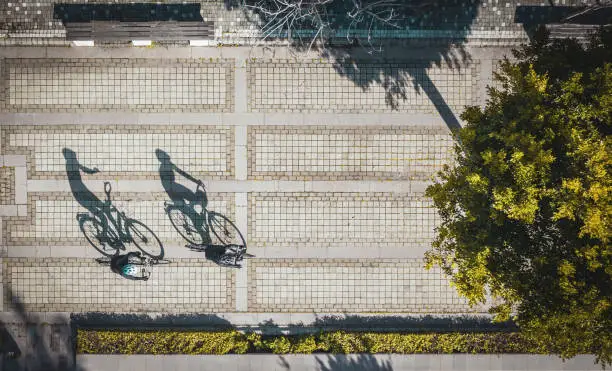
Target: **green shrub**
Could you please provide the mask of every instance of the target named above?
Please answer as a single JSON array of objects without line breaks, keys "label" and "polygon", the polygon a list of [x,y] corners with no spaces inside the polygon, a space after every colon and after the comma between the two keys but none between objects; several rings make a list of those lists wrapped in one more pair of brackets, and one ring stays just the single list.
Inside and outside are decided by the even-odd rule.
[{"label": "green shrub", "polygon": [[277,354],[285,354],[290,353],[292,348],[291,343],[287,337],[283,336],[276,336],[269,339],[263,340],[264,346],[262,350],[266,350],[272,353]]},{"label": "green shrub", "polygon": [[306,335],[270,335],[264,336],[254,333],[243,333],[232,330],[211,332],[197,331],[125,331],[87,330],[79,329],[77,335],[77,352],[84,354],[220,354],[269,353],[280,354],[297,353],[308,354],[316,352],[341,353],[390,353],[407,354],[430,353],[535,353],[544,354],[551,352],[546,347],[533,343],[519,333],[382,333],[337,331]]},{"label": "green shrub", "polygon": [[315,336],[309,335],[296,337],[293,345],[291,353],[306,354],[310,354],[316,352],[323,351],[321,344],[316,341]]}]

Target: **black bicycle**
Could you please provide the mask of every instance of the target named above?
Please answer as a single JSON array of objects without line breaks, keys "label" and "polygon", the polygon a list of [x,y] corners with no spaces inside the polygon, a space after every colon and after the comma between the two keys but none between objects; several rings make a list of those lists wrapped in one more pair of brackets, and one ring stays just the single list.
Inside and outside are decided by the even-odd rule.
[{"label": "black bicycle", "polygon": [[197,245],[190,245],[189,248],[196,251],[202,251],[206,254],[206,258],[221,266],[236,268],[241,268],[241,262],[246,258],[251,258],[256,256],[246,253],[246,246],[242,245],[228,245],[224,246],[216,245],[201,246]]},{"label": "black bicycle", "polygon": [[100,211],[101,216],[97,216],[92,213],[81,213],[77,214],[77,218],[80,228],[88,242],[97,250],[105,256],[113,256],[119,253],[119,250],[125,250],[126,243],[132,243],[145,254],[152,258],[159,259],[163,257],[164,252],[162,243],[152,230],[140,221],[127,217],[125,212],[118,211],[116,207],[112,205],[110,198],[111,186],[109,182],[104,182],[104,188],[107,198]]}]

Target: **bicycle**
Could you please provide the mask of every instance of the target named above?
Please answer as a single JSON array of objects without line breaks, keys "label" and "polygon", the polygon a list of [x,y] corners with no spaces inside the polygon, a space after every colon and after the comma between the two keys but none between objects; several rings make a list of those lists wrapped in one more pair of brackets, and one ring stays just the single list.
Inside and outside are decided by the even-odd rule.
[{"label": "bicycle", "polygon": [[[152,266],[157,265],[169,264],[171,263],[168,259],[155,258],[148,255],[143,255],[145,256],[140,257],[140,262],[131,261],[130,264],[138,265],[142,265],[142,276],[151,276]],[[107,256],[103,256],[105,257],[95,258],[95,261],[102,265],[110,265],[111,261],[111,257]]]},{"label": "bicycle", "polygon": [[131,242],[146,255],[152,258],[161,259],[164,253],[163,246],[161,242],[151,229],[141,222],[137,220],[127,217],[125,213],[118,210],[111,202],[110,198],[111,186],[109,182],[104,182],[104,189],[107,199],[102,205],[101,210],[101,214],[104,220],[101,220],[92,213],[81,213],[77,214],[77,218],[80,228],[88,242],[97,250],[105,256],[113,256],[119,253],[119,250],[125,250],[125,244]]},{"label": "bicycle", "polygon": [[[165,202],[165,211],[169,218],[172,225],[183,238],[192,245],[197,246],[202,246],[213,243],[210,237],[210,230],[218,241],[225,246],[234,245],[243,246],[246,250],[246,244],[243,236],[233,222],[223,215],[216,212],[207,210],[203,201],[198,205],[202,208],[202,212],[197,212],[191,204],[169,202]],[[195,194],[197,194],[200,187],[205,193],[204,184],[200,181],[197,185]]]},{"label": "bicycle", "polygon": [[[246,246],[242,245],[213,246],[203,246],[191,245],[190,248],[197,251],[203,251],[207,254],[207,258],[215,262],[216,264],[227,267],[240,268],[241,266],[238,262],[242,262],[244,258],[251,258],[256,256],[246,253]],[[223,249],[223,251],[219,250]]]}]

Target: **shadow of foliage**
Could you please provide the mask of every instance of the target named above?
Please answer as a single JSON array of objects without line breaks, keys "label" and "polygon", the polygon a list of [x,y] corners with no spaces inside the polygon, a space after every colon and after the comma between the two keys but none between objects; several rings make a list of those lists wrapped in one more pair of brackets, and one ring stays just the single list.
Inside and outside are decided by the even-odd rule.
[{"label": "shadow of foliage", "polygon": [[198,314],[194,313],[180,314],[142,314],[99,312],[87,312],[85,313],[75,313],[71,314],[71,323],[75,328],[98,329],[103,329],[107,330],[116,329],[170,329],[177,330],[186,329],[193,330],[197,329],[204,330],[212,330],[233,329],[231,323],[223,318],[213,314]]},{"label": "shadow of foliage", "polygon": [[390,360],[383,360],[373,355],[367,354],[343,355],[339,354],[335,355],[318,356],[316,359],[318,370],[323,371],[393,371]]},{"label": "shadow of foliage", "polygon": [[[355,23],[355,18],[349,16],[353,2],[334,0],[320,5],[319,13],[324,15],[325,20],[311,21],[307,15],[292,27],[296,29],[291,35],[296,51],[315,50],[323,57],[330,60],[336,72],[365,91],[375,86],[381,86],[385,92],[385,103],[392,110],[402,110],[401,104],[407,101],[414,92],[418,95],[424,94],[433,104],[435,109],[452,131],[461,127],[455,113],[464,108],[452,101],[450,105],[427,71],[432,66],[443,66],[453,70],[464,68],[470,61],[470,55],[463,46],[478,12],[481,0],[413,0],[393,2],[393,22],[385,22],[374,16]],[[261,27],[274,19],[268,12],[251,8],[252,12],[245,11],[245,17]],[[311,44],[314,31],[321,22],[327,25],[325,35],[321,37],[322,43]],[[248,0],[244,3],[251,6],[264,4],[272,9],[275,1]],[[364,8],[377,2],[372,0],[359,2]],[[232,2],[226,2],[226,7],[233,8],[237,6]],[[287,38],[287,31],[275,36]],[[350,108],[359,110],[358,106]]]},{"label": "shadow of foliage", "polygon": [[495,332],[506,331],[511,332],[519,330],[516,324],[511,321],[497,323],[493,323],[490,318],[482,316],[463,315],[461,316],[434,316],[430,315],[416,316],[373,316],[355,315],[337,316],[331,315],[317,318],[312,326],[335,330],[345,329],[350,330],[384,331],[433,332],[443,333],[448,332]]},{"label": "shadow of foliage", "polygon": [[[24,305],[18,296],[12,291],[11,287],[5,284],[4,289],[9,299],[11,309],[17,314],[18,323],[13,325],[26,328],[24,349],[20,349],[17,343],[6,329],[7,324],[3,324],[2,345],[2,370],[9,371],[25,370],[32,371],[87,371],[81,366],[76,364],[76,333],[69,323],[61,324],[49,324],[41,321],[27,313]],[[11,356],[7,358],[7,352],[14,352]]]},{"label": "shadow of foliage", "polygon": [[312,323],[296,323],[279,325],[270,319],[261,322],[255,326],[245,326],[245,330],[255,330],[267,335],[316,333],[323,331],[335,331],[340,330],[356,332],[408,332],[412,333],[427,332],[445,333],[456,332],[466,333],[471,332],[479,333],[486,332],[513,332],[518,331],[518,327],[513,321],[494,323],[489,316],[465,315],[431,316],[433,315],[413,316],[381,315],[325,315],[316,318]]},{"label": "shadow of foliage", "polygon": [[63,22],[80,22],[103,21],[132,22],[177,21],[178,22],[189,21],[193,22],[204,21],[200,13],[201,3],[195,3],[173,4],[149,3],[141,3],[121,4],[59,3],[53,5],[53,19],[59,19]]}]

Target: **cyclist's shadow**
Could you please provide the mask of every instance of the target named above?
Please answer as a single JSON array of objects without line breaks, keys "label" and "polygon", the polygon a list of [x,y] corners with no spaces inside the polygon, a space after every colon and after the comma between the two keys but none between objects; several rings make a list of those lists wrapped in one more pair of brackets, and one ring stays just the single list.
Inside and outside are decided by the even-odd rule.
[{"label": "cyclist's shadow", "polygon": [[[174,228],[188,244],[189,248],[196,250],[204,250],[207,254],[215,254],[224,250],[224,246],[233,245],[246,246],[243,236],[232,221],[222,214],[207,210],[208,200],[203,183],[180,168],[172,162],[170,157],[164,150],[158,149],[155,152],[160,163],[159,172],[161,182],[164,189],[172,201],[166,203],[165,210]],[[197,184],[195,191],[191,190],[183,185],[178,183],[176,179],[177,174]]]},{"label": "cyclist's shadow", "polygon": [[100,200],[94,193],[90,191],[84,183],[81,175],[81,171],[86,174],[94,174],[100,171],[96,168],[89,168],[84,166],[78,161],[76,153],[68,148],[63,148],[63,153],[66,163],[66,171],[72,193],[77,202],[90,213],[77,213],[77,219],[80,228],[88,242],[97,250],[105,256],[112,256],[118,254],[120,250],[125,250],[125,245],[132,243],[145,254],[155,258],[162,258],[164,253],[163,247],[160,240],[146,225],[139,221],[126,216],[124,212],[120,212],[112,203],[110,197],[110,183],[105,182],[106,201]]}]

